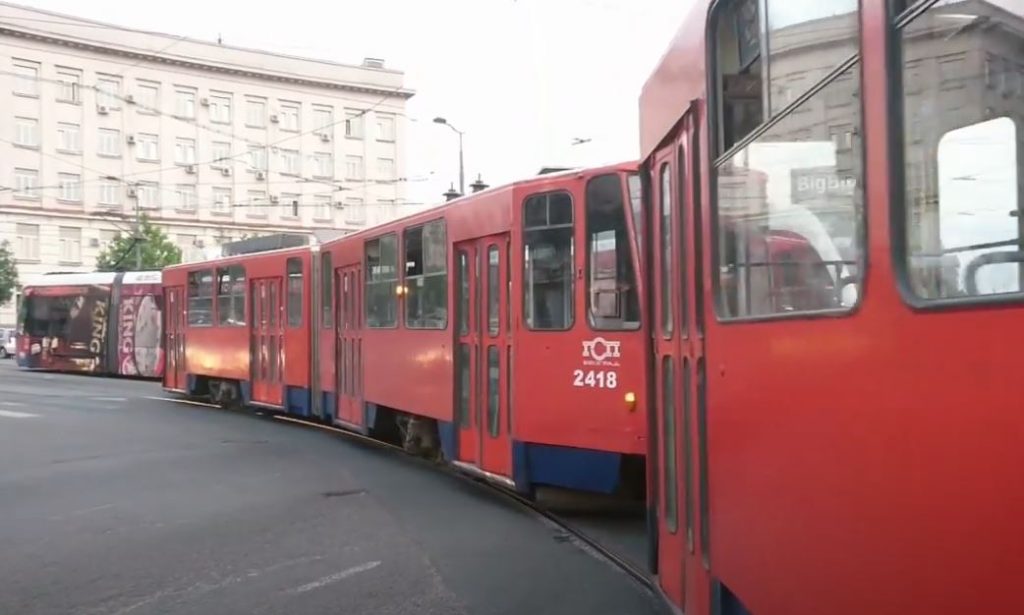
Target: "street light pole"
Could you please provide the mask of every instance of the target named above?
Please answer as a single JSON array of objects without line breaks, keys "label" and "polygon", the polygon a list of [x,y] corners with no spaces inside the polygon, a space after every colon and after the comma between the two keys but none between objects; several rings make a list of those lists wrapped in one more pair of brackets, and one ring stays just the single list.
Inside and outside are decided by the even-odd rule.
[{"label": "street light pole", "polygon": [[463,141],[464,132],[459,130],[453,126],[443,117],[435,117],[433,121],[435,123],[445,125],[458,134],[459,140],[459,170],[460,194],[465,195],[464,170],[464,164]]}]

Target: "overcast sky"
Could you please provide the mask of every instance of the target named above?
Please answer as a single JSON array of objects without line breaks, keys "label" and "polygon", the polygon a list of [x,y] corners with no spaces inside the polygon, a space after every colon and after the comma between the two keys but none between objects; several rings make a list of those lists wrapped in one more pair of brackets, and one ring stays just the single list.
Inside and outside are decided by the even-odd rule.
[{"label": "overcast sky", "polygon": [[[224,43],[358,64],[366,55],[385,59],[387,66],[405,71],[407,85],[418,92],[408,103],[407,175],[414,179],[407,188],[408,201],[436,203],[451,181],[457,181],[457,135],[429,120],[440,114],[465,133],[467,185],[480,173],[491,185],[534,174],[541,166],[582,165],[630,159],[638,157],[637,102],[640,89],[690,6],[690,0],[375,0],[328,3],[305,0],[257,4],[237,1],[181,0],[160,3],[117,0],[20,0],[23,4],[137,28],[212,40],[222,35]],[[573,138],[590,139],[587,144],[572,146]]]}]

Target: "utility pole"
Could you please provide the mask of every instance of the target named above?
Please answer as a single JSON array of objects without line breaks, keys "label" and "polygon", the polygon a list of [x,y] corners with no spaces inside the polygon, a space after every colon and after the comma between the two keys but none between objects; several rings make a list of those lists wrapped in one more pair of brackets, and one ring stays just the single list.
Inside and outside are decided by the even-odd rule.
[{"label": "utility pole", "polygon": [[459,172],[460,194],[465,195],[464,161],[463,148],[463,140],[464,132],[454,127],[444,117],[437,117],[433,119],[434,123],[445,125],[458,134],[459,142]]}]

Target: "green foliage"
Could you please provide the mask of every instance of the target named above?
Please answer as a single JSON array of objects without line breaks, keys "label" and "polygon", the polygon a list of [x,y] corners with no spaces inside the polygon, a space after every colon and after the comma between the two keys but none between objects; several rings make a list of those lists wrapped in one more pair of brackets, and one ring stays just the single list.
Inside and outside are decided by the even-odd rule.
[{"label": "green foliage", "polygon": [[8,241],[3,241],[0,245],[0,305],[6,304],[12,300],[19,285],[17,268],[13,252]]},{"label": "green foliage", "polygon": [[118,233],[97,259],[97,269],[101,271],[127,271],[139,269],[137,251],[141,249],[141,269],[146,270],[159,269],[181,262],[181,250],[170,241],[162,229],[151,224],[147,217],[142,217],[140,224],[141,241],[136,242],[130,233]]}]

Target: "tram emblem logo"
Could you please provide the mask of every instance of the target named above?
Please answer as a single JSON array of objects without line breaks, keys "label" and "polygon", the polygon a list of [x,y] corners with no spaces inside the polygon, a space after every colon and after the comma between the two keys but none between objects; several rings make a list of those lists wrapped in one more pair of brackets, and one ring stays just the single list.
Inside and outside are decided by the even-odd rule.
[{"label": "tram emblem logo", "polygon": [[582,342],[582,356],[584,360],[584,364],[594,364],[603,365],[614,363],[608,359],[618,359],[620,356],[620,348],[621,342],[607,340],[601,337],[597,337],[591,340],[586,340]]}]

